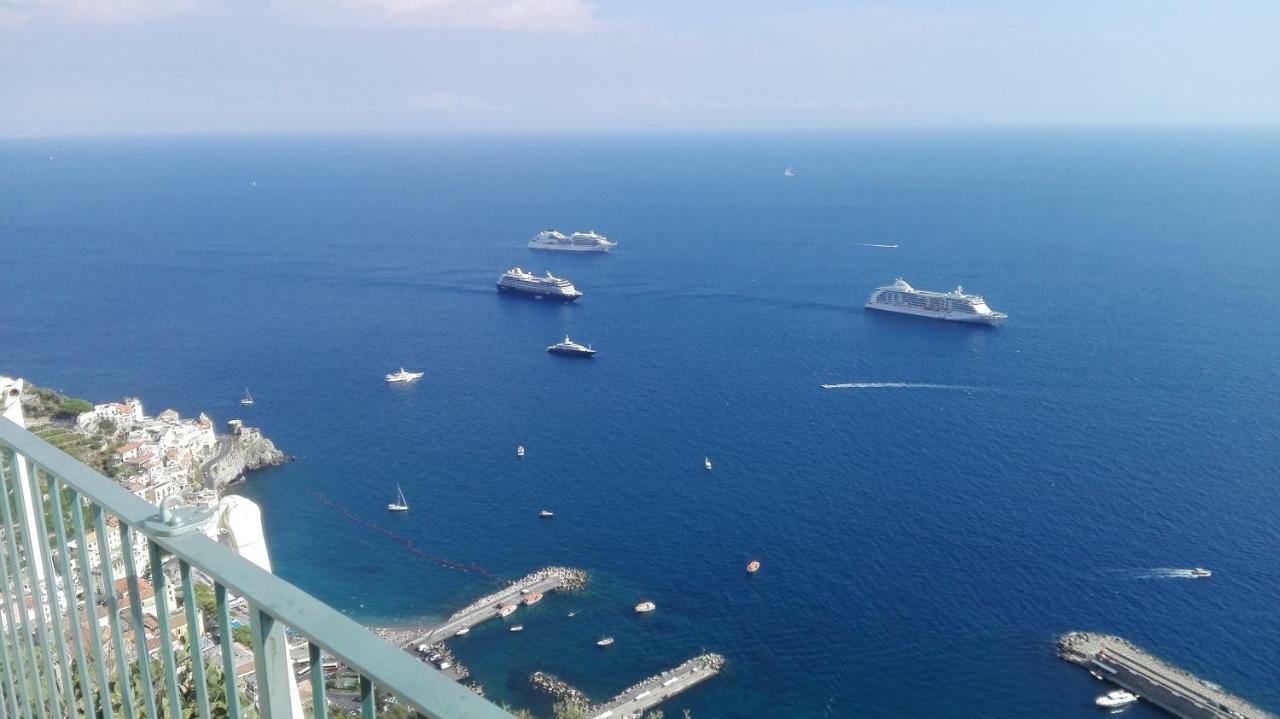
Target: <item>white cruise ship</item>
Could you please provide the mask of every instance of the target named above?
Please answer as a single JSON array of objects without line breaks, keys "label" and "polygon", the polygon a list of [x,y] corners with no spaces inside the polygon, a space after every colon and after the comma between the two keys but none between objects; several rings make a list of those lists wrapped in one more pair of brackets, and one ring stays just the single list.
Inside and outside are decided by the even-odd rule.
[{"label": "white cruise ship", "polygon": [[593,231],[585,232],[577,232],[567,236],[555,230],[544,230],[536,235],[527,246],[532,249],[585,252],[607,252],[618,244]]},{"label": "white cruise ship", "polygon": [[542,299],[546,298],[564,302],[573,302],[583,295],[569,280],[555,277],[549,271],[542,278],[518,268],[513,268],[504,273],[498,282],[497,287],[500,292],[508,292]]},{"label": "white cruise ship", "polygon": [[915,289],[902,278],[897,278],[893,284],[878,288],[870,295],[865,308],[956,321],[998,325],[1007,319],[1007,314],[991,310],[981,296],[964,293],[962,286],[945,293]]}]

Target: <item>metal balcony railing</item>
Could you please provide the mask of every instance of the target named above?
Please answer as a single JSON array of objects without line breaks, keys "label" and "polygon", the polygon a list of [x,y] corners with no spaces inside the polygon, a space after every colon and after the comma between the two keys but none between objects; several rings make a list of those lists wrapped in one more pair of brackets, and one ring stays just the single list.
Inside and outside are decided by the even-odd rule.
[{"label": "metal balcony railing", "polygon": [[[508,714],[318,600],[198,532],[168,536],[155,507],[6,419],[0,417],[0,650],[0,718],[51,719],[74,716],[133,719],[253,719],[302,719],[298,713],[323,719],[330,715],[324,666],[334,662],[354,672],[360,715],[372,719],[390,705],[378,695],[395,697],[395,713],[443,719],[511,719]],[[236,662],[231,604],[246,601],[253,661]],[[208,625],[215,626],[220,650],[213,650],[195,598],[198,576],[212,582],[215,612]],[[288,635],[306,643],[306,661],[296,663],[290,656]]]}]

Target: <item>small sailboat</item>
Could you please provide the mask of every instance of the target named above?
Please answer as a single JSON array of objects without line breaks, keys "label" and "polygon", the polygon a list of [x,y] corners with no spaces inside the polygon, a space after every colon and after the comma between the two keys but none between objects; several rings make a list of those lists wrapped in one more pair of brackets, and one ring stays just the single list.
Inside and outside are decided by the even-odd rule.
[{"label": "small sailboat", "polygon": [[518,445],[516,449],[516,453],[518,457],[523,457],[525,454],[525,449],[522,445]]},{"label": "small sailboat", "polygon": [[597,641],[597,646],[602,647],[608,647],[614,643],[614,637],[606,636]]},{"label": "small sailboat", "polygon": [[784,176],[788,177],[792,177],[796,175],[794,168],[789,165],[784,171]]},{"label": "small sailboat", "polygon": [[246,385],[245,390],[245,397],[239,400],[239,404],[243,406],[250,406],[254,404],[254,400]]},{"label": "small sailboat", "polygon": [[713,466],[711,461],[708,457],[704,457],[704,468],[709,471],[713,469]]},{"label": "small sailboat", "polygon": [[759,561],[755,560],[751,560],[747,565],[746,569],[749,574],[754,574],[759,570],[761,565]]},{"label": "small sailboat", "polygon": [[390,511],[400,512],[407,511],[409,507],[401,489],[397,483],[397,501],[387,504],[387,509]]}]

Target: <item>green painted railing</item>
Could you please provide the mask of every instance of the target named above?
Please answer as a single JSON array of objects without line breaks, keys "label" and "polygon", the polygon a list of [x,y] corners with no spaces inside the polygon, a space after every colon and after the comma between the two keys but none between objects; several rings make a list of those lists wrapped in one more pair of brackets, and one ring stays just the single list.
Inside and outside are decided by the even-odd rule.
[{"label": "green painted railing", "polygon": [[[297,719],[299,689],[305,716],[330,717],[323,666],[332,661],[349,668],[359,678],[358,710],[364,719],[378,716],[375,687],[418,716],[442,719],[510,719],[510,715],[323,603],[198,532],[169,537],[153,529],[160,510],[8,420],[0,417],[0,658],[0,718],[51,719],[74,716],[132,719]],[[230,606],[237,597],[247,602],[253,659],[250,668],[238,677]],[[205,657],[199,646],[206,635],[194,593],[199,576],[213,584],[215,616],[204,621],[215,625],[221,650]],[[298,680],[285,630],[307,643],[299,673],[310,667],[309,681]],[[155,609],[147,612],[141,576],[150,576]],[[170,594],[165,568],[176,564],[176,586]],[[115,576],[113,557],[121,557],[125,576]],[[134,545],[146,547],[139,563],[134,555]]]}]

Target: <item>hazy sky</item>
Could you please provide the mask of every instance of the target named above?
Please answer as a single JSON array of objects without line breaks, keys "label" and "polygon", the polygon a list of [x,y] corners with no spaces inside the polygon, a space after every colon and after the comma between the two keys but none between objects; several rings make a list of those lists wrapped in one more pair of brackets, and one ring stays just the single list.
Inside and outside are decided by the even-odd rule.
[{"label": "hazy sky", "polygon": [[1031,0],[864,2],[721,0],[262,0],[0,0],[0,134],[265,131],[624,130],[827,128],[882,126],[1101,123],[1280,123],[1280,0],[1221,1]]}]

